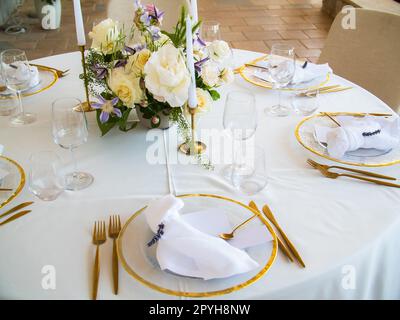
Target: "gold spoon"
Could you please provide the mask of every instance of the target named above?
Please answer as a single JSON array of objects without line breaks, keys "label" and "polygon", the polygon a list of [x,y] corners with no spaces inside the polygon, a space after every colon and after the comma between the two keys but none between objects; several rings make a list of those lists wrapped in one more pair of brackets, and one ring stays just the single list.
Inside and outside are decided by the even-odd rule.
[{"label": "gold spoon", "polygon": [[243,222],[234,228],[231,233],[222,233],[218,236],[221,238],[225,240],[229,240],[234,238],[234,234],[236,230],[243,226],[256,217],[257,217],[257,214],[254,215]]}]

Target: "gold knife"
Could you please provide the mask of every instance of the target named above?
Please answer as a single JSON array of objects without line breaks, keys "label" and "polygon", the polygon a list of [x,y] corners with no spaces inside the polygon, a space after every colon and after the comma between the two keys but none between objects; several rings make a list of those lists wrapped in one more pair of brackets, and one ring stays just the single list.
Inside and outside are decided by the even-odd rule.
[{"label": "gold knife", "polygon": [[281,228],[272,213],[272,212],[268,206],[269,205],[264,205],[263,210],[264,213],[274,225],[278,230],[288,247],[291,252],[295,257],[301,266],[304,268],[306,267],[300,255],[293,244],[289,239],[285,233]]},{"label": "gold knife", "polygon": [[14,189],[6,188],[0,188],[0,191],[11,191]]},{"label": "gold knife", "polygon": [[[277,236],[278,241],[278,245],[279,249],[281,249],[284,255],[292,262],[294,261],[288,250],[280,238]],[[258,209],[258,208],[254,201],[250,201],[249,206],[253,209],[260,213],[262,212]]]},{"label": "gold knife", "polygon": [[4,225],[21,217],[31,212],[31,210],[24,210],[26,211],[22,211],[12,216],[6,220],[0,223],[0,226]]},{"label": "gold knife", "polygon": [[21,204],[20,204],[12,208],[4,213],[0,215],[0,218],[2,218],[21,209],[26,207],[34,203],[35,202],[26,202]]}]

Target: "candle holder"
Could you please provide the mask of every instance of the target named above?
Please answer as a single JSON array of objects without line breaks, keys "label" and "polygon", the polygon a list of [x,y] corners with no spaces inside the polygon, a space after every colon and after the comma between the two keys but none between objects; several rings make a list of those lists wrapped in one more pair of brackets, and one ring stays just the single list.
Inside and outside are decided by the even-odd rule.
[{"label": "candle holder", "polygon": [[191,130],[192,138],[190,142],[186,142],[179,145],[178,150],[182,153],[189,156],[190,155],[194,155],[204,153],[207,147],[204,143],[200,141],[196,141],[195,128],[195,116],[197,108],[189,108],[189,110],[191,117]]},{"label": "candle holder", "polygon": [[88,84],[87,79],[87,74],[85,58],[85,46],[80,44],[79,49],[81,53],[81,58],[83,71],[84,79],[84,84],[86,97],[86,101],[81,103],[82,104],[75,107],[74,106],[74,110],[78,112],[91,112],[96,110],[91,107],[91,103],[89,96]]}]

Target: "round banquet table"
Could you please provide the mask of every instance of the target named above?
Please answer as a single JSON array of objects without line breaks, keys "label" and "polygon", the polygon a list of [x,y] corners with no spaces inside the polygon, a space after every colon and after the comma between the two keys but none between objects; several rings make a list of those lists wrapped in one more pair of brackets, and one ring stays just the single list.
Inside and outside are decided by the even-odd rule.
[{"label": "round banquet table", "polygon": [[[224,181],[217,170],[208,171],[195,164],[187,163],[187,157],[177,154],[174,127],[161,133],[159,157],[165,160],[155,164],[146,162],[146,150],[155,142],[146,135],[149,130],[139,127],[126,134],[115,129],[102,138],[97,127],[94,113],[88,113],[89,141],[76,151],[80,169],[92,173],[95,178],[94,184],[86,190],[75,192],[65,192],[54,202],[44,202],[34,197],[26,186],[17,199],[7,205],[5,209],[24,201],[35,201],[31,213],[0,228],[0,298],[15,299],[90,299],[91,275],[95,249],[91,242],[91,231],[95,220],[107,220],[110,214],[119,213],[124,222],[152,199],[168,194],[202,193],[224,195],[247,203],[252,198],[261,207],[263,203],[268,203],[281,225],[302,255],[307,266],[304,270],[295,263],[290,264],[280,252],[269,272],[260,280],[249,287],[215,299],[369,299],[400,298],[400,203],[400,189],[378,186],[345,178],[333,180],[324,177],[305,163],[308,157],[320,160],[301,147],[295,138],[294,130],[301,117],[293,116],[282,118],[265,117],[263,109],[277,100],[277,92],[253,86],[237,75],[234,83],[221,90],[221,98],[201,120],[200,127],[222,130],[222,118],[226,93],[235,90],[251,90],[256,96],[259,124],[255,138],[256,144],[264,149],[267,157],[268,185],[262,192],[250,198],[241,194]],[[0,117],[0,143],[5,146],[3,154],[17,161],[28,171],[30,153],[42,150],[53,150],[68,160],[69,154],[54,143],[51,134],[51,102],[62,96],[75,96],[84,100],[83,84],[78,76],[81,72],[80,53],[74,52],[40,59],[34,62],[62,69],[71,69],[70,74],[60,80],[49,90],[23,99],[26,110],[38,113],[38,121],[31,125],[17,128],[9,126],[8,117]],[[117,297],[112,292],[111,254],[113,242],[109,240],[101,248],[101,272],[98,299],[178,299],[145,287],[132,278],[120,267],[120,291]],[[369,92],[334,74],[329,83],[355,87],[351,90],[321,96],[321,111],[391,112],[390,108]],[[56,271],[56,288],[46,290],[41,287],[48,265],[54,266]],[[254,52],[234,50],[234,60],[236,67],[261,55]],[[399,165],[373,170],[400,178]]]}]

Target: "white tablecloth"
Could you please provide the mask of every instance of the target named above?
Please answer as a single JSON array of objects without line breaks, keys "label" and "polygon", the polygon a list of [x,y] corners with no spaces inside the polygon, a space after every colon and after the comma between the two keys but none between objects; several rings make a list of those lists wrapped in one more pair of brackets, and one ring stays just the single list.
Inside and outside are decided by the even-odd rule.
[{"label": "white tablecloth", "polygon": [[[219,298],[234,299],[273,299],[277,298],[338,299],[400,298],[400,190],[344,179],[332,180],[324,178],[305,163],[310,154],[295,141],[294,128],[300,117],[274,118],[264,116],[263,108],[275,102],[277,94],[269,90],[254,87],[237,77],[235,83],[221,91],[222,98],[201,121],[201,126],[222,130],[222,117],[226,92],[239,89],[248,89],[256,94],[259,124],[255,142],[266,150],[269,182],[266,189],[253,198],[260,206],[267,201],[283,227],[303,256],[308,268],[302,269],[295,264],[290,264],[280,253],[268,274],[258,282],[242,290]],[[77,149],[79,168],[94,174],[95,182],[90,188],[77,192],[65,192],[54,202],[43,202],[33,196],[26,186],[20,196],[5,208],[24,201],[33,200],[32,213],[12,223],[0,228],[0,298],[53,299],[65,298],[78,299],[90,299],[92,265],[94,257],[94,248],[91,244],[91,233],[94,220],[105,219],[112,213],[119,213],[124,221],[151,199],[172,192],[178,194],[199,192],[225,195],[247,202],[251,199],[237,192],[219,176],[219,171],[209,172],[195,165],[171,164],[169,172],[165,164],[151,165],[146,162],[146,149],[153,141],[146,141],[146,130],[141,128],[125,133],[115,130],[101,138],[93,113],[88,115],[90,136],[88,143]],[[17,128],[10,127],[7,117],[0,117],[0,143],[5,146],[4,154],[16,160],[28,170],[28,157],[34,151],[53,150],[66,158],[70,155],[53,143],[51,132],[51,101],[63,96],[76,96],[84,100],[82,82],[77,78],[81,70],[79,52],[39,59],[39,63],[72,70],[67,77],[61,79],[48,91],[24,99],[26,110],[38,113],[38,121],[33,125]],[[111,260],[112,242],[108,241],[101,249],[101,281],[99,287],[98,299],[176,299],[154,291],[133,280],[121,267],[120,274],[120,295],[114,296],[112,292]],[[381,100],[356,85],[352,90],[322,96],[321,111],[335,111],[389,112],[388,108]],[[47,265],[55,266],[56,273],[56,290],[42,289],[42,268]],[[252,52],[235,50],[235,63],[237,65],[260,55]],[[176,156],[176,143],[167,136],[175,132],[174,128],[165,131],[170,158]],[[375,169],[400,178],[399,166]],[[354,85],[334,75],[329,83],[347,85]],[[347,281],[353,275],[355,282]]]}]

